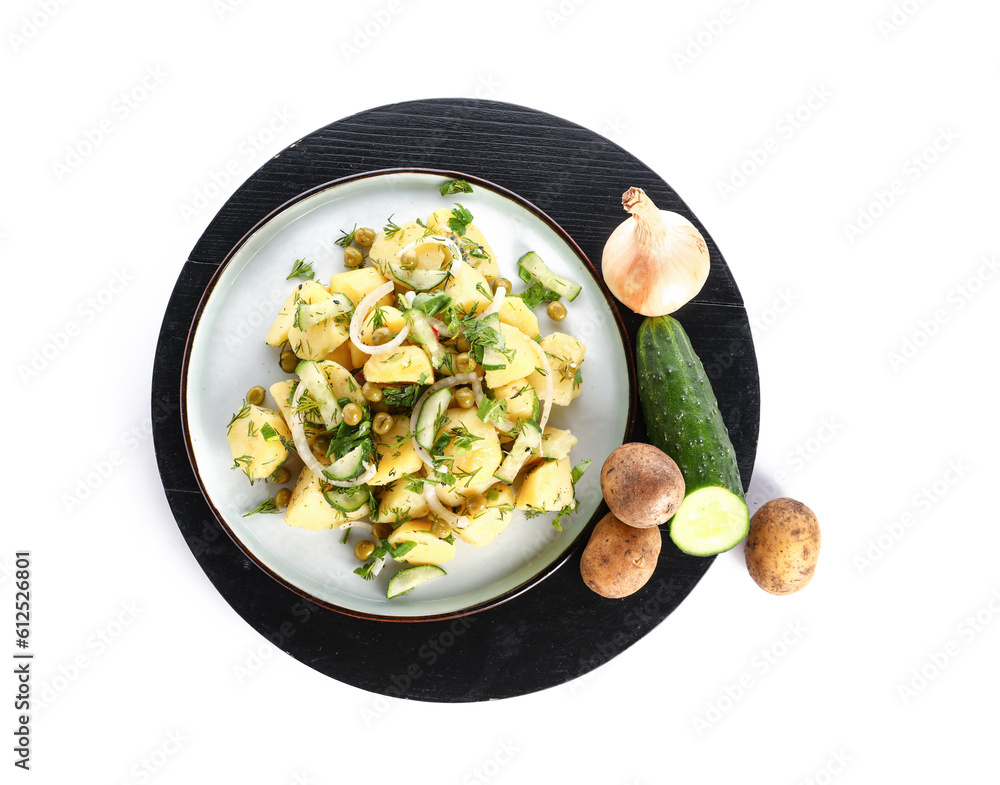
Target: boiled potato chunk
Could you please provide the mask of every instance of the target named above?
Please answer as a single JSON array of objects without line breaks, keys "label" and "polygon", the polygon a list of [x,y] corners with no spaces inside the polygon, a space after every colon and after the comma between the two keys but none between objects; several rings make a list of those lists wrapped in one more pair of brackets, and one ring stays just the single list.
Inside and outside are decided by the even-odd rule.
[{"label": "boiled potato chunk", "polygon": [[362,343],[374,347],[373,335],[376,329],[384,327],[389,330],[391,337],[398,335],[406,325],[406,319],[400,310],[392,306],[378,306],[371,310],[361,326],[360,335]]},{"label": "boiled potato chunk", "polygon": [[321,361],[319,365],[329,384],[334,397],[338,400],[346,398],[359,405],[363,406],[367,404],[362,394],[361,389],[351,373],[344,366],[332,361]]},{"label": "boiled potato chunk", "polygon": [[[291,400],[298,382],[294,380],[283,380],[272,385],[269,390],[276,402],[280,413],[285,423],[291,422]],[[315,422],[303,417],[303,428],[308,439],[323,432],[325,428],[316,415]]]},{"label": "boiled potato chunk", "polygon": [[463,259],[478,271],[490,282],[499,276],[499,269],[493,252],[479,228],[472,223],[466,225],[464,235],[459,235],[451,229],[448,222],[454,216],[451,208],[442,208],[432,213],[425,222],[434,233],[449,237],[457,243],[463,254]]},{"label": "boiled potato chunk", "polygon": [[420,346],[402,345],[390,352],[371,356],[364,364],[364,376],[367,381],[375,383],[414,384],[433,379],[433,368],[426,352]]},{"label": "boiled potato chunk", "polygon": [[[349,327],[353,307],[348,297],[341,293],[330,294],[320,287],[321,291],[327,294],[327,299],[320,298],[314,303],[300,302],[295,320],[288,331],[288,344],[297,357],[308,360],[323,360],[349,339]],[[316,315],[316,309],[321,309],[321,315]]]},{"label": "boiled potato chunk", "polygon": [[388,280],[393,278],[390,265],[398,263],[398,253],[406,246],[424,236],[424,228],[414,222],[407,222],[402,224],[400,230],[387,237],[385,232],[379,232],[369,250],[369,259],[381,275]]},{"label": "boiled potato chunk", "polygon": [[[362,366],[364,362],[355,365],[351,349],[353,342],[347,340],[332,352],[327,355],[326,359],[330,360],[349,370],[353,370]],[[369,355],[365,355],[366,360]]]},{"label": "boiled potato chunk", "polygon": [[285,512],[285,520],[289,525],[311,530],[321,530],[335,528],[345,522],[366,517],[369,513],[369,505],[365,504],[356,511],[346,514],[336,509],[327,502],[323,494],[326,484],[307,467],[303,467],[300,473]]},{"label": "boiled potato chunk", "polygon": [[513,422],[519,420],[532,419],[537,420],[540,415],[540,405],[537,394],[533,386],[524,378],[497,388],[493,391],[495,400],[506,400],[507,418]]},{"label": "boiled potato chunk", "polygon": [[395,560],[415,564],[440,564],[451,560],[455,554],[455,545],[435,536],[431,532],[432,524],[426,520],[413,520],[400,525],[388,536],[388,542],[396,548],[403,543],[409,541],[415,542],[416,546],[406,554]]},{"label": "boiled potato chunk", "polygon": [[516,497],[516,505],[518,509],[541,511],[558,511],[574,503],[574,492],[572,480],[572,470],[569,457],[542,463],[531,469],[525,477]]},{"label": "boiled potato chunk", "polygon": [[490,284],[482,274],[468,264],[463,263],[458,274],[449,278],[444,288],[445,293],[451,297],[455,308],[464,316],[483,312],[490,305],[492,294]]},{"label": "boiled potato chunk", "polygon": [[[581,388],[576,379],[576,374],[568,368],[570,363],[576,363],[578,368],[583,362],[586,349],[583,343],[574,337],[561,333],[553,333],[543,338],[540,343],[541,348],[545,351],[549,359],[553,389],[553,404],[565,406],[580,394]],[[533,371],[528,379],[544,400],[545,385],[544,377],[537,371]]]},{"label": "boiled potato chunk", "polygon": [[494,390],[510,383],[536,374],[534,369],[540,361],[538,355],[529,343],[530,339],[516,328],[501,322],[499,326],[499,330],[504,339],[505,366],[497,370],[485,370],[485,381],[487,386]]},{"label": "boiled potato chunk", "polygon": [[391,523],[395,523],[399,521],[425,517],[428,513],[430,507],[423,495],[407,488],[407,478],[401,478],[382,488],[377,488],[375,492],[379,499],[377,520]]},{"label": "boiled potato chunk", "polygon": [[[341,292],[348,296],[356,308],[363,298],[380,286],[386,284],[387,280],[375,267],[362,267],[357,269],[345,271],[331,276],[328,287],[330,293]],[[378,302],[382,305],[392,305],[395,297],[391,291]]]},{"label": "boiled potato chunk", "polygon": [[528,307],[520,297],[513,296],[505,298],[499,313],[499,318],[501,322],[516,328],[527,337],[533,339],[540,335],[538,320],[534,313]]},{"label": "boiled potato chunk", "polygon": [[444,505],[457,506],[468,497],[484,491],[495,483],[493,475],[502,461],[502,452],[496,430],[493,425],[480,420],[475,409],[449,408],[447,412],[443,433],[450,435],[451,439],[443,451],[445,465],[457,479],[454,485],[438,485],[435,489],[439,498]]},{"label": "boiled potato chunk", "polygon": [[288,459],[288,452],[281,438],[291,440],[291,434],[280,413],[251,404],[245,404],[236,415],[227,432],[227,438],[234,461],[234,468],[238,466],[252,482],[266,478],[279,468]]},{"label": "boiled potato chunk", "polygon": [[376,475],[367,483],[374,486],[390,484],[405,476],[419,471],[424,464],[415,450],[413,440],[409,433],[409,423],[405,417],[397,417],[392,427],[386,434],[374,434],[376,450],[380,456]]},{"label": "boiled potato chunk", "polygon": [[266,343],[271,346],[280,346],[287,341],[289,330],[292,327],[297,309],[300,302],[311,304],[330,297],[329,292],[321,285],[313,281],[306,281],[295,287],[282,306],[278,315],[267,332],[265,339]]},{"label": "boiled potato chunk", "polygon": [[453,530],[462,540],[476,547],[480,547],[490,542],[506,528],[512,517],[514,506],[514,494],[510,486],[505,483],[497,483],[489,488],[484,495],[487,501],[487,505],[484,511],[478,515],[471,517],[469,526]]},{"label": "boiled potato chunk", "polygon": [[540,458],[557,459],[567,458],[572,448],[578,443],[578,439],[568,430],[559,429],[551,426],[546,426],[538,453]]}]

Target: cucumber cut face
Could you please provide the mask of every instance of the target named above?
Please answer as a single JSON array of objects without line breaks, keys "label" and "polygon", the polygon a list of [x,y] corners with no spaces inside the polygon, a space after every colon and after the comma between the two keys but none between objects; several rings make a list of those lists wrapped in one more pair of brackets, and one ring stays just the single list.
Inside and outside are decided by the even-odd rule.
[{"label": "cucumber cut face", "polygon": [[743,499],[725,488],[711,486],[697,490],[687,496],[670,521],[670,537],[682,552],[697,556],[709,556],[728,551],[744,539],[749,529],[749,515],[747,506]]},{"label": "cucumber cut face", "polygon": [[417,586],[430,580],[441,577],[446,574],[443,569],[435,565],[421,565],[403,569],[393,575],[388,584],[387,595],[389,599],[405,594]]}]

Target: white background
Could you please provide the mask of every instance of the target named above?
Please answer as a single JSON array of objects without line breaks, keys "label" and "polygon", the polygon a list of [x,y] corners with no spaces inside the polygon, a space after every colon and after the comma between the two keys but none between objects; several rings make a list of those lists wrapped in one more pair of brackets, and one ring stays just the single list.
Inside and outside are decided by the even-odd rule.
[{"label": "white background", "polygon": [[[7,343],[4,389],[7,501],[0,559],[6,633],[13,639],[13,553],[26,548],[33,556],[33,756],[25,781],[334,783],[339,782],[784,782],[967,781],[993,766],[1000,604],[995,486],[996,379],[998,92],[1000,8],[984,0],[810,3],[781,0],[701,2],[507,2],[495,12],[472,3],[387,0],[346,4],[208,0],[158,4],[9,0],[0,21],[3,112],[0,229]],[[168,297],[187,254],[224,199],[268,157],[303,135],[356,111],[398,100],[452,96],[493,98],[543,109],[611,137],[669,181],[708,227],[738,279],[754,324],[764,403],[752,500],[791,494],[817,511],[824,545],[814,582],[797,596],[771,597],[752,584],[738,551],[721,556],[689,599],[647,638],[580,681],[518,699],[457,706],[382,699],[319,675],[260,638],[215,592],[180,536],[160,488],[150,435],[149,387],[155,342]],[[1,765],[11,771],[16,713],[9,697],[0,703]],[[123,455],[87,497],[78,482]],[[222,188],[211,185],[228,164],[237,172]]]}]

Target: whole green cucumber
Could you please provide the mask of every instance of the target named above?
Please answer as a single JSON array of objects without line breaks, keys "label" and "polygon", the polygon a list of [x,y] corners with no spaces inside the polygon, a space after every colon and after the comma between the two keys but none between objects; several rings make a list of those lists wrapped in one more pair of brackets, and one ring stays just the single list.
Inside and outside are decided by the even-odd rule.
[{"label": "whole green cucumber", "polygon": [[700,556],[713,555],[731,549],[746,536],[749,526],[749,517],[734,449],[719,409],[717,400],[702,363],[681,324],[669,315],[645,319],[637,332],[637,370],[639,395],[650,442],[673,458],[685,479],[685,498],[670,522],[670,537],[682,552]]}]

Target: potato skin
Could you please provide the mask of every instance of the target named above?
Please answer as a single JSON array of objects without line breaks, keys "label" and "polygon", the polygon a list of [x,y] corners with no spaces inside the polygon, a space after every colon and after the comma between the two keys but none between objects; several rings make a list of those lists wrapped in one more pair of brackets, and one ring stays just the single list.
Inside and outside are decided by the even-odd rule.
[{"label": "potato skin", "polygon": [[586,585],[599,595],[609,598],[621,598],[633,594],[646,584],[654,572],[662,544],[660,531],[656,528],[639,529],[623,523],[609,512],[596,525],[581,557],[581,575]]},{"label": "potato skin", "polygon": [[758,509],[752,517],[744,548],[747,568],[756,584],[771,594],[782,595],[794,593],[805,587],[812,579],[818,559],[821,542],[820,528],[814,512],[802,503],[790,498],[782,497],[768,502]]},{"label": "potato skin", "polygon": [[602,468],[601,477],[602,494],[611,512],[623,523],[638,528],[656,527],[671,518],[685,497],[685,484],[681,471],[672,458],[655,446],[644,443],[635,442],[621,445],[611,453]]}]

